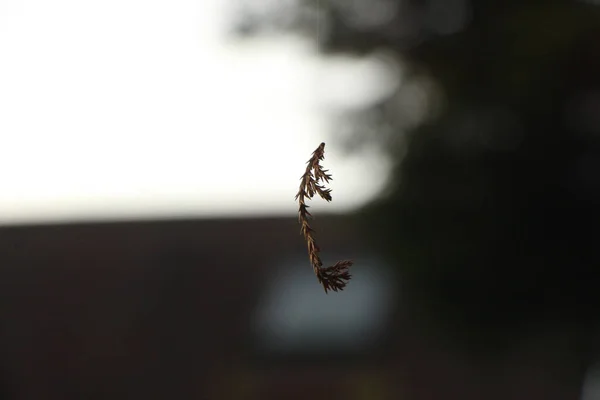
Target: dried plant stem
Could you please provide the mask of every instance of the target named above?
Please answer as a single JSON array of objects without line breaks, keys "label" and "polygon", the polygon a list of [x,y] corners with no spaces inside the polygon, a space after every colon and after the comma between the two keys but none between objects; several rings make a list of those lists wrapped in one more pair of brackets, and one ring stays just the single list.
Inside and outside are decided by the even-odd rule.
[{"label": "dried plant stem", "polygon": [[351,277],[349,269],[353,262],[349,260],[338,261],[332,266],[324,267],[319,255],[320,249],[315,241],[314,232],[309,223],[312,216],[308,210],[309,206],[305,203],[307,199],[312,199],[315,193],[328,202],[332,200],[330,189],[324,187],[320,182],[328,183],[333,178],[322,167],[320,163],[324,158],[324,151],[325,143],[321,143],[319,147],[313,152],[311,157],[308,161],[305,173],[302,175],[299,190],[295,198],[299,203],[299,222],[301,226],[301,232],[307,243],[309,258],[315,274],[327,294],[328,289],[335,291],[342,290],[346,286],[347,282]]}]

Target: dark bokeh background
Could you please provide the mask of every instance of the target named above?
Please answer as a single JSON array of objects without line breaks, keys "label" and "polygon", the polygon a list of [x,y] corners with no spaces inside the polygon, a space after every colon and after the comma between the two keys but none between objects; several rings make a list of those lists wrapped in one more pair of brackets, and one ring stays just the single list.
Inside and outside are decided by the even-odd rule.
[{"label": "dark bokeh background", "polygon": [[[385,196],[358,214],[373,243],[396,270],[402,284],[402,301],[421,326],[435,330],[447,347],[458,351],[465,360],[471,357],[489,362],[528,343],[529,349],[539,345],[541,353],[529,356],[530,363],[540,363],[539,371],[553,371],[556,387],[566,390],[559,396],[577,398],[576,388],[597,355],[600,296],[600,278],[598,237],[600,192],[600,6],[592,1],[440,1],[345,1],[291,1],[255,16],[241,21],[237,33],[250,36],[274,30],[298,32],[317,41],[324,55],[349,54],[360,57],[382,59],[397,66],[400,83],[385,97],[361,110],[341,115],[337,138],[351,149],[377,143],[396,165]],[[518,387],[524,382],[507,377],[503,385]],[[556,365],[545,357],[561,359]]]},{"label": "dark bokeh background", "polygon": [[323,294],[310,270],[294,218],[245,218],[6,227],[0,228],[0,375],[0,397],[10,399],[458,399],[592,399],[597,356],[600,297],[599,240],[600,170],[600,6],[590,1],[500,1],[298,0],[282,2],[241,1],[235,34],[245,38],[268,33],[294,32],[318,41],[324,56],[346,54],[383,60],[401,77],[384,98],[365,108],[342,114],[330,141],[350,151],[375,144],[393,163],[392,177],[382,197],[353,215],[318,218],[319,241],[328,256],[355,257],[354,278],[343,293]]}]

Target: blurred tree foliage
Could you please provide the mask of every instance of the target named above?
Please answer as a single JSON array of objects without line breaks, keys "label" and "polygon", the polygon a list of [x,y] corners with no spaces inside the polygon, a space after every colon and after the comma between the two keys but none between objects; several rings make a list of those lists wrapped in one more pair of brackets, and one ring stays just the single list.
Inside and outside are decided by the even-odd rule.
[{"label": "blurred tree foliage", "polygon": [[[343,117],[353,127],[345,138],[356,145],[377,141],[394,162],[393,176],[383,197],[362,211],[375,240],[393,258],[410,292],[435,315],[469,331],[504,332],[537,323],[572,323],[591,334],[600,317],[600,92],[600,5],[591,1],[541,0],[314,0],[244,1],[237,33],[245,36],[267,31],[291,30],[319,40],[320,49],[327,54],[350,54],[362,57],[391,57],[401,67],[402,79],[397,88],[371,106]],[[425,107],[421,117],[414,117],[419,109],[415,104]]]}]

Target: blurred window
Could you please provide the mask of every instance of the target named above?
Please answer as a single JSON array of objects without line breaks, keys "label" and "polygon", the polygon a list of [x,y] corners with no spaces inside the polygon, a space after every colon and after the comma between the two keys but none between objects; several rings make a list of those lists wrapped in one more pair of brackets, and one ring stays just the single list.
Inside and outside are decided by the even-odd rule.
[{"label": "blurred window", "polygon": [[314,275],[307,259],[299,256],[283,263],[272,280],[268,284],[254,316],[255,337],[260,351],[268,353],[346,353],[361,352],[373,347],[384,330],[392,302],[393,290],[392,281],[382,263],[372,260],[358,259],[351,271],[354,276],[344,291],[326,294]]}]

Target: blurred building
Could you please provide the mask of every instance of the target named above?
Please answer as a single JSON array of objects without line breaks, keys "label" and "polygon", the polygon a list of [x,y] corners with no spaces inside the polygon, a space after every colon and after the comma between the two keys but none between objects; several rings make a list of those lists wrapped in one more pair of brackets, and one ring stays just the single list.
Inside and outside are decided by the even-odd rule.
[{"label": "blurred building", "polygon": [[[325,294],[312,273],[295,218],[227,219],[0,227],[0,398],[13,399],[312,399],[376,400],[381,399],[572,399],[560,381],[562,360],[555,350],[553,339],[526,343],[496,359],[470,359],[446,346],[438,333],[419,328],[398,304],[399,293],[391,270],[370,251],[359,228],[351,217],[319,217],[315,224],[325,263],[342,258],[354,258],[353,277],[344,292]],[[587,400],[598,391],[591,386],[585,391]]]},{"label": "blurred building", "polygon": [[381,381],[382,346],[390,316],[393,288],[384,268],[365,251],[356,227],[346,218],[323,217],[315,223],[325,262],[333,256],[354,257],[357,263],[353,279],[345,292],[325,294],[312,272],[295,218],[233,219],[186,221],[137,222],[9,227],[0,228],[0,285],[2,294],[0,344],[2,351],[1,368],[8,398],[21,399],[181,398],[222,399],[342,398],[375,399],[386,390]]}]

